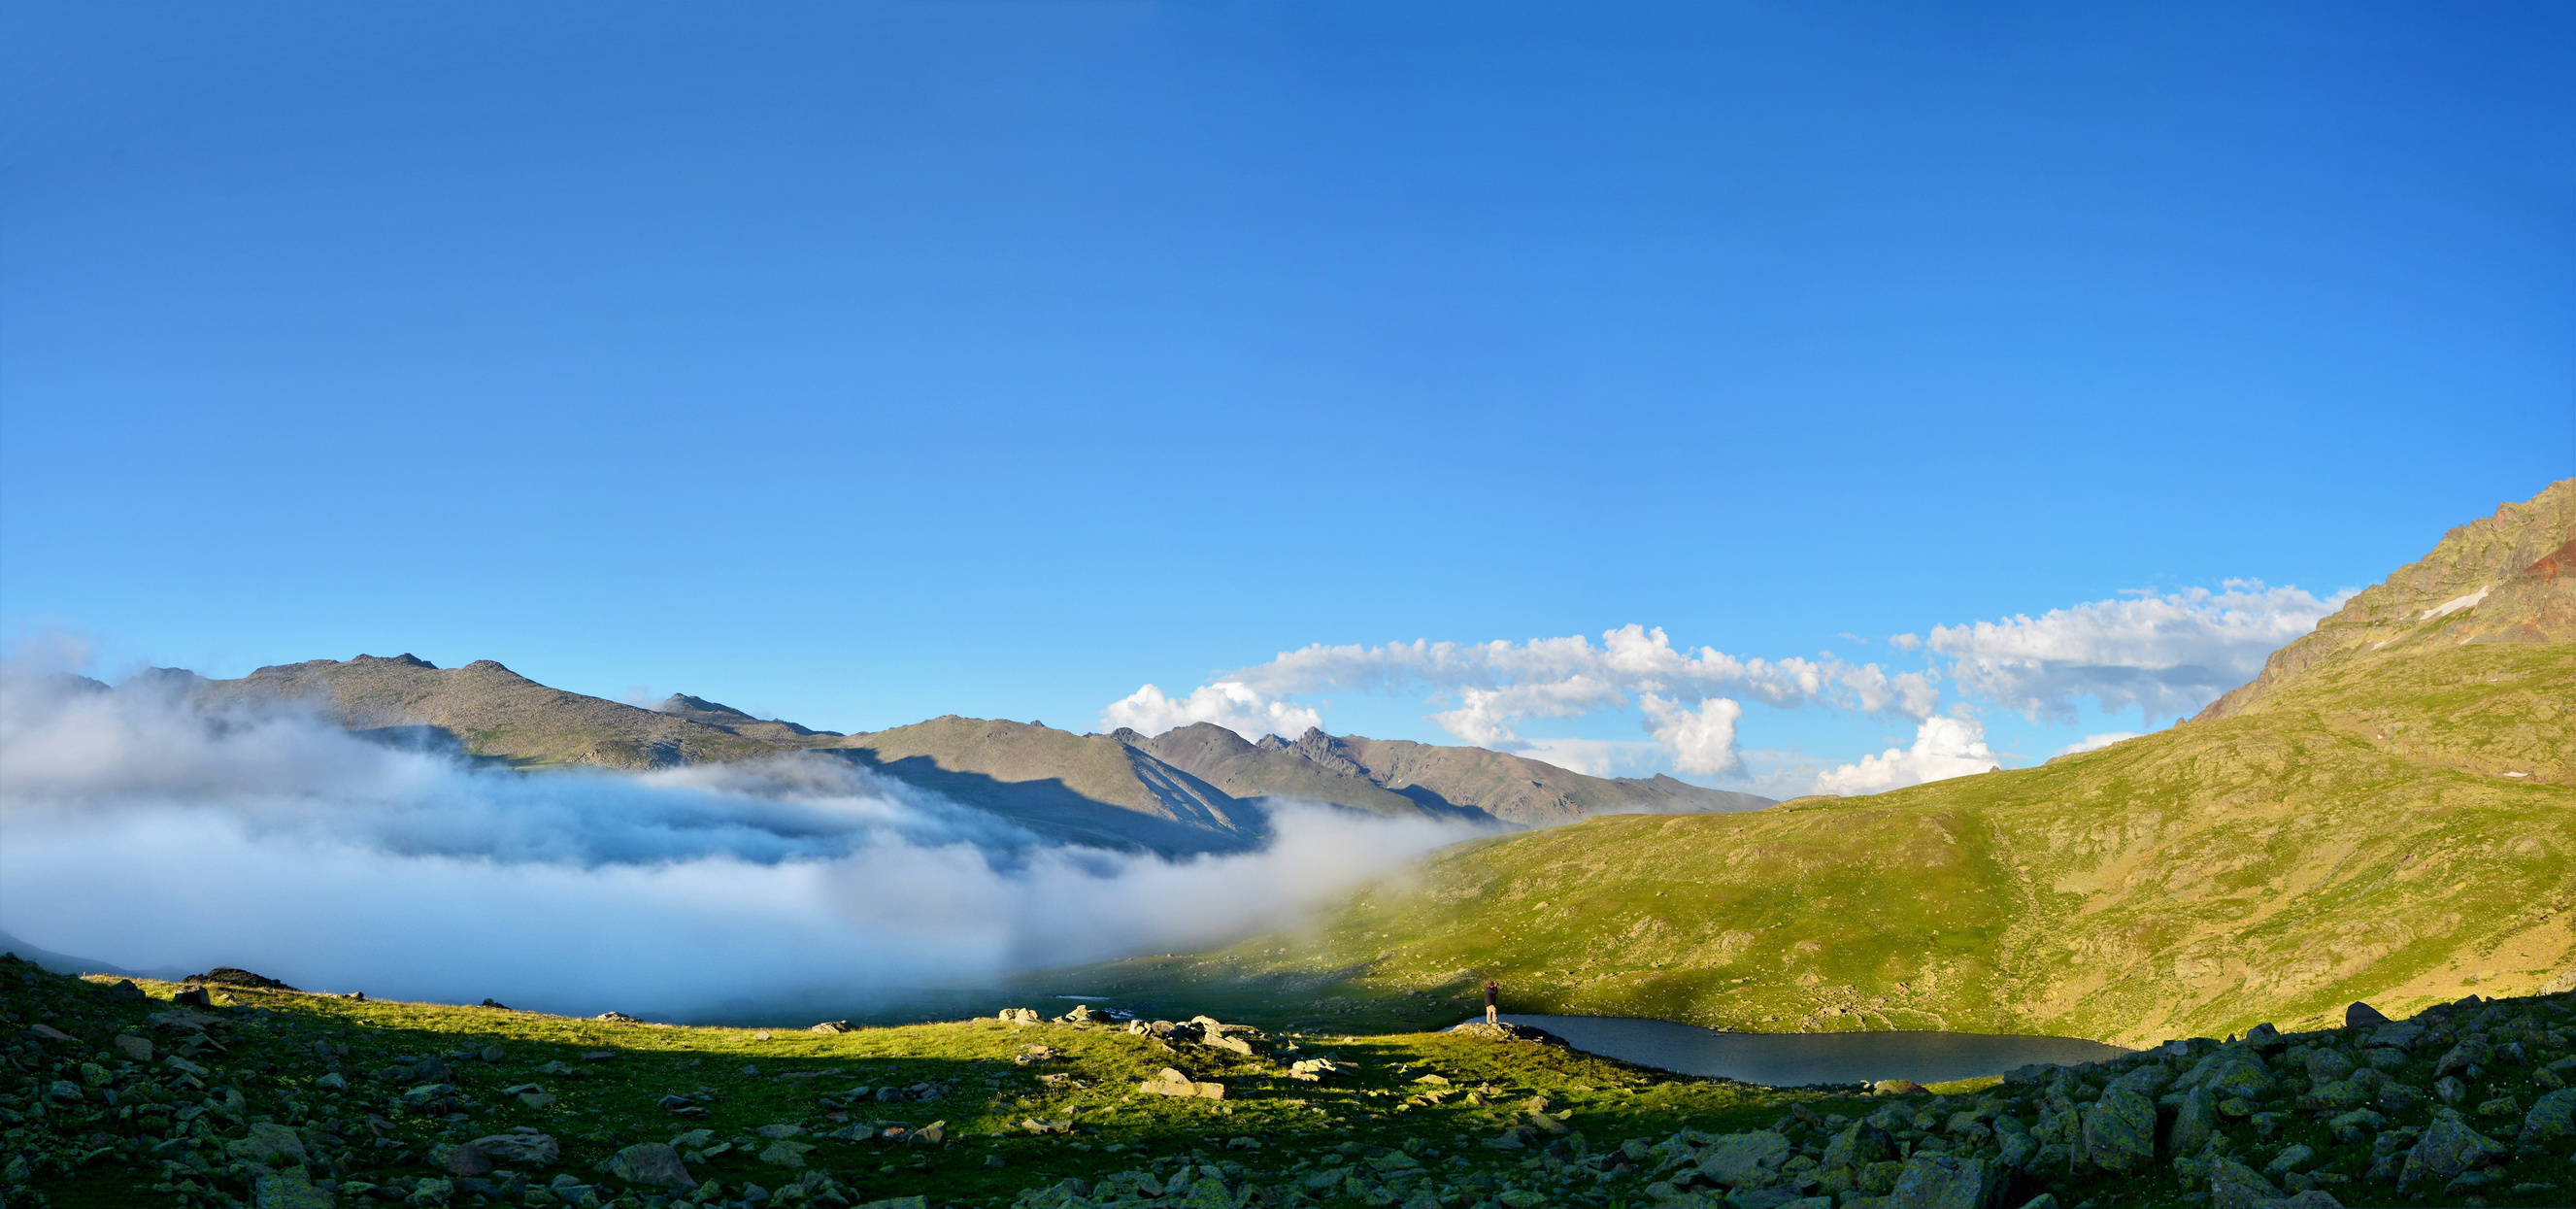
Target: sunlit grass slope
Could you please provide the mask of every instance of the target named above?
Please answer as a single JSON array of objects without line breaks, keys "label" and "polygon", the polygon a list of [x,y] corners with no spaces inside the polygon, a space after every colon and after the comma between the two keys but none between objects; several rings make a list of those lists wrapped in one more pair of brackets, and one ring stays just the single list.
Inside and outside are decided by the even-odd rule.
[{"label": "sunlit grass slope", "polygon": [[1405,877],[1358,892],[1307,929],[1256,938],[1216,953],[1134,960],[1039,979],[1045,989],[1218,1000],[1279,1020],[1396,1026],[1455,1020],[1488,976],[1505,982],[1513,1011],[1653,1016],[1744,1030],[1937,1029],[2068,1034],[2126,1043],[2325,1019],[2358,998],[2400,1011],[2461,996],[2566,989],[2575,978],[2576,718],[2576,558],[2568,553],[2576,483],[2450,534],[2431,556],[2357,598],[2223,712],[2038,768],[1971,776],[1858,799],[1808,798],[1747,815],[1609,818],[1450,848]]}]

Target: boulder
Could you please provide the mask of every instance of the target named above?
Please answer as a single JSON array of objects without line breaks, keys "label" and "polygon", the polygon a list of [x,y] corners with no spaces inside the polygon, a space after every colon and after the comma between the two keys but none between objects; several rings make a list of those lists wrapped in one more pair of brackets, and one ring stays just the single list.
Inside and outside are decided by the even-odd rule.
[{"label": "boulder", "polygon": [[334,1192],[317,1187],[294,1172],[264,1174],[257,1179],[251,1209],[335,1209]]},{"label": "boulder", "polygon": [[2285,1148],[2264,1166],[2263,1171],[2267,1176],[2284,1176],[2314,1163],[2318,1154],[2313,1148],[2303,1144],[2293,1144]]},{"label": "boulder", "polygon": [[1982,1158],[1919,1154],[1907,1160],[1887,1197],[1888,1209],[1988,1209],[1999,1201],[2005,1182],[2002,1171]]},{"label": "boulder", "polygon": [[480,1177],[488,1174],[496,1167],[491,1157],[472,1144],[455,1145],[441,1144],[432,1147],[432,1162],[448,1174],[457,1177]]},{"label": "boulder", "polygon": [[261,1122],[250,1126],[245,1137],[227,1143],[225,1149],[235,1159],[267,1167],[284,1167],[308,1163],[309,1157],[302,1140],[295,1130],[280,1124]]},{"label": "boulder", "polygon": [[1016,1025],[1035,1025],[1041,1023],[1041,1016],[1035,1009],[1023,1008],[1005,1008],[996,1015],[999,1020]]},{"label": "boulder", "polygon": [[2153,1163],[2156,1147],[2157,1105],[2139,1090],[2114,1084],[2083,1119],[2082,1132],[2087,1155],[2093,1163],[2111,1172],[2137,1171]]},{"label": "boulder", "polygon": [[691,1175],[675,1150],[667,1144],[641,1143],[628,1146],[616,1152],[605,1168],[608,1174],[628,1183],[675,1189],[693,1188],[697,1182]]},{"label": "boulder", "polygon": [[2210,1209],[2255,1209],[2283,1197],[2283,1193],[2260,1174],[2248,1167],[2229,1159],[2219,1158],[2210,1163]]},{"label": "boulder", "polygon": [[2526,1151],[2533,1151],[2576,1136],[2576,1089],[2561,1089],[2541,1096],[2525,1116],[2517,1140],[2517,1148]]},{"label": "boulder", "polygon": [[2177,1156],[2197,1155],[2216,1131],[2220,1122],[2216,1097],[2206,1088],[2195,1088],[2183,1095],[2169,1136],[2169,1152]]},{"label": "boulder", "polygon": [[554,1138],[531,1128],[523,1127],[514,1131],[473,1139],[470,1145],[498,1162],[505,1164],[544,1167],[554,1165],[560,1157],[560,1146]]},{"label": "boulder", "polygon": [[832,1034],[847,1033],[856,1031],[855,1027],[847,1020],[837,1020],[818,1023],[810,1027],[809,1031],[816,1033]]},{"label": "boulder", "polygon": [[1176,1069],[1165,1068],[1153,1079],[1140,1084],[1139,1091],[1144,1093],[1180,1097],[1193,1097],[1220,1100],[1225,1098],[1225,1089],[1222,1083],[1195,1081]]},{"label": "boulder", "polygon": [[149,1062],[153,1055],[153,1044],[147,1039],[127,1034],[119,1034],[113,1040],[114,1048],[136,1062]]},{"label": "boulder", "polygon": [[2261,1053],[2275,1053],[2287,1048],[2287,1042],[2272,1023],[2261,1023],[2249,1030],[2245,1036],[2245,1043]]},{"label": "boulder", "polygon": [[2319,1083],[2341,1080],[2351,1075],[2357,1067],[2354,1061],[2340,1050],[2329,1047],[2318,1047],[2305,1051],[2301,1058],[2312,1081]]},{"label": "boulder", "polygon": [[1796,1147],[1783,1135],[1766,1130],[1725,1136],[1699,1155],[1696,1166],[1703,1174],[1730,1188],[1770,1184],[1774,1173],[1796,1152]]},{"label": "boulder", "polygon": [[2356,1002],[2349,1005],[2346,1010],[2346,1028],[2351,1029],[2374,1027],[2391,1023],[2388,1018],[2365,1002]]},{"label": "boulder", "polygon": [[1871,1086],[1874,1093],[1882,1095],[1909,1095],[1921,1093],[1925,1090],[1921,1085],[1910,1080],[1900,1079],[1890,1079],[1875,1081]]},{"label": "boulder", "polygon": [[2474,1066],[2492,1065],[2495,1060],[2494,1048],[2482,1039],[2472,1037],[2459,1043],[2436,1060],[2435,1071],[2437,1075],[2448,1075],[2463,1072]]},{"label": "boulder", "polygon": [[2423,1184],[2444,1185],[2461,1174],[2505,1156],[2506,1147],[2470,1128],[2456,1113],[2445,1109],[2423,1133],[2408,1154],[2398,1181],[2401,1191]]},{"label": "boulder", "polygon": [[1898,1156],[1896,1141],[1890,1132],[1865,1122],[1859,1122],[1846,1127],[1827,1144],[1820,1166],[1827,1169],[1857,1169],[1870,1163],[1887,1161]]},{"label": "boulder", "polygon": [[773,1142],[759,1154],[760,1161],[775,1166],[798,1168],[806,1166],[805,1155],[816,1147],[811,1144],[782,1139]]},{"label": "boulder", "polygon": [[2250,1050],[2238,1047],[2227,1047],[2203,1059],[2178,1083],[2185,1087],[2205,1087],[2221,1100],[2232,1098],[2258,1099],[2274,1090],[2278,1085],[2259,1055]]}]

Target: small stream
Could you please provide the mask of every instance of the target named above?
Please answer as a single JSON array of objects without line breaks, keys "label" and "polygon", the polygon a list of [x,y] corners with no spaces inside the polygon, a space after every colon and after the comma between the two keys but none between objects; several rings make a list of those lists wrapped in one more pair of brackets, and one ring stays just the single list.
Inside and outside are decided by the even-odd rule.
[{"label": "small stream", "polygon": [[1729,1032],[1660,1020],[1632,1018],[1505,1014],[1500,1019],[1552,1032],[1585,1052],[1676,1072],[1782,1086],[1906,1079],[1925,1084],[2000,1073],[2030,1063],[2076,1064],[2116,1057],[2133,1051],[2090,1040],[2052,1036],[1968,1034],[1914,1031],[1763,1034]]}]

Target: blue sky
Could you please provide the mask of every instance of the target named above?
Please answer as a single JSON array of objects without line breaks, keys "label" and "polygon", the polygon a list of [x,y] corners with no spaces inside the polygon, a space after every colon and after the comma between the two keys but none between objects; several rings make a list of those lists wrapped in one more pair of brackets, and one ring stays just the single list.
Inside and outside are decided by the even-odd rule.
[{"label": "blue sky", "polygon": [[[1148,682],[1175,702],[1219,679],[1337,731],[1449,741],[1463,729],[1643,772],[1723,737],[1739,763],[1699,779],[1788,790],[1965,711],[2005,763],[2170,718],[2083,678],[2081,651],[2041,685],[1960,676],[1964,647],[1891,650],[1889,636],[2128,600],[2003,634],[2073,643],[2132,622],[2240,660],[2256,635],[2385,575],[2457,525],[2576,472],[2576,19],[2564,5],[1566,5],[14,5],[0,11],[0,622],[17,640],[79,635],[102,675],[150,662],[234,675],[266,663],[411,651],[447,666],[483,657],[585,693],[689,692],[839,730],[955,712],[1090,729]],[[1934,673],[1928,710],[1697,670],[1642,709],[1637,684],[1462,723],[1467,691],[1562,688],[1568,663],[1303,675],[1272,660],[1303,648],[1603,638],[1630,624],[1733,657]]]}]

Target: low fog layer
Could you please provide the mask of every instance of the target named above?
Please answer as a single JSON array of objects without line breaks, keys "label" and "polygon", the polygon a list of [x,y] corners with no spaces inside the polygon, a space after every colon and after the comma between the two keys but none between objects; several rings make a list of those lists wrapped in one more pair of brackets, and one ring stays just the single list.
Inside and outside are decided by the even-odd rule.
[{"label": "low fog layer", "polygon": [[1259,852],[1178,859],[1051,844],[1006,821],[821,755],[641,774],[476,770],[447,756],[382,747],[288,710],[208,716],[140,683],[106,693],[13,666],[0,674],[0,929],[51,949],[132,967],[238,965],[314,990],[362,990],[376,997],[472,1002],[491,996],[516,1007],[588,1015],[611,1009],[670,1018],[760,1004],[872,1003],[1004,973],[1132,952],[1196,947],[1288,921],[1335,892],[1473,832],[1421,819],[1385,820],[1324,806],[1278,805],[1271,842]]}]

